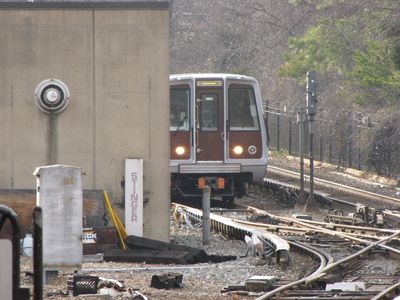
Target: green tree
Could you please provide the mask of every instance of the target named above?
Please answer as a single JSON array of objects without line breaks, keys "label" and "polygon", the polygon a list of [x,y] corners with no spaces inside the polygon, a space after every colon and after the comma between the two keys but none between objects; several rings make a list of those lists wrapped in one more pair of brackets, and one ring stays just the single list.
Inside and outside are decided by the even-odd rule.
[{"label": "green tree", "polygon": [[280,69],[279,74],[284,77],[292,78],[303,81],[307,70],[315,70],[322,76],[333,73],[341,80],[345,90],[340,94],[360,105],[374,104],[385,105],[397,104],[400,94],[400,36],[398,16],[400,7],[399,3],[395,1],[367,1],[348,6],[342,1],[330,1],[324,0],[319,2],[319,9],[334,9],[340,12],[318,20],[317,24],[309,27],[303,36],[289,38],[289,50],[284,56],[284,62]]}]

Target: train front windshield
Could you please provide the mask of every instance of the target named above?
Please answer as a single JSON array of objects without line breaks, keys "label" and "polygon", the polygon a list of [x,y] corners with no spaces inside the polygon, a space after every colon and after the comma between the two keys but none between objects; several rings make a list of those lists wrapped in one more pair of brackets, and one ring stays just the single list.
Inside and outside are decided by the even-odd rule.
[{"label": "train front windshield", "polygon": [[189,104],[190,96],[190,91],[188,85],[183,87],[177,87],[171,88],[170,109],[170,131],[189,131],[189,110],[190,108]]},{"label": "train front windshield", "polygon": [[254,91],[251,87],[247,88],[239,87],[229,87],[229,118],[230,130],[251,130],[249,131],[259,130],[259,124],[254,93]]}]

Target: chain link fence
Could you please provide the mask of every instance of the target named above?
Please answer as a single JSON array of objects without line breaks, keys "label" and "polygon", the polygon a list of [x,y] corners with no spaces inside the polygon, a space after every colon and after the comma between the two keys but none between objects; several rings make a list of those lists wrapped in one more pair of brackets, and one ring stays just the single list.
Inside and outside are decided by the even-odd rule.
[{"label": "chain link fence", "polygon": [[[359,115],[345,113],[339,115],[334,119],[326,117],[322,118],[316,115],[313,123],[314,141],[313,147],[314,159],[317,160],[335,164],[339,167],[349,167],[361,170],[370,170],[376,172],[380,175],[391,177],[397,179],[400,173],[400,147],[399,143],[400,139],[400,129],[395,127],[371,122],[368,117],[362,117]],[[299,146],[299,128],[298,115],[295,113],[288,113],[285,108],[269,107],[267,106],[265,110],[267,121],[269,137],[269,147],[273,150],[283,150],[288,151],[290,155],[299,155],[300,151]],[[309,156],[310,149],[309,142],[309,124],[307,114],[304,117],[304,137],[303,141],[305,158]]]}]

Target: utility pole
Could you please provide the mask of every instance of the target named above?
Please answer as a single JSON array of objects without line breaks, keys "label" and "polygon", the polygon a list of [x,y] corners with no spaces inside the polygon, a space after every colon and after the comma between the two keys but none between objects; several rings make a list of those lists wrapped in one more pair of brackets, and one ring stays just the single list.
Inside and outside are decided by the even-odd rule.
[{"label": "utility pole", "polygon": [[307,211],[308,205],[310,202],[315,205],[314,190],[314,167],[313,148],[313,144],[314,130],[313,126],[314,116],[316,113],[317,106],[316,87],[316,75],[315,71],[307,71],[307,88],[306,86],[307,93],[307,112],[309,119],[309,147],[310,169],[310,187],[309,196],[307,200],[305,205],[304,210]]}]

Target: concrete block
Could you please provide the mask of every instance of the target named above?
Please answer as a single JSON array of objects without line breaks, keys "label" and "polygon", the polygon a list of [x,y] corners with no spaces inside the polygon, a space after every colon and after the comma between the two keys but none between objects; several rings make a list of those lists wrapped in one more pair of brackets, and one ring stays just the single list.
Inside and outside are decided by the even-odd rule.
[{"label": "concrete block", "polygon": [[159,275],[153,275],[151,281],[151,287],[159,289],[179,288],[183,285],[182,284],[183,275],[179,273],[174,273],[170,272],[172,273],[167,273]]},{"label": "concrete block", "polygon": [[365,283],[363,282],[337,282],[333,284],[327,284],[326,287],[326,291],[356,291],[365,290]]}]

